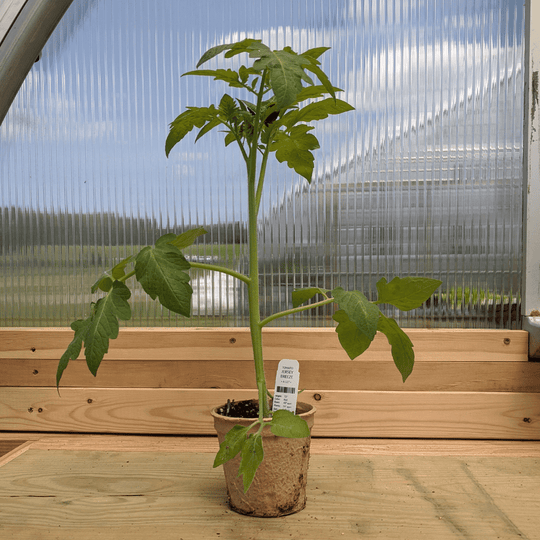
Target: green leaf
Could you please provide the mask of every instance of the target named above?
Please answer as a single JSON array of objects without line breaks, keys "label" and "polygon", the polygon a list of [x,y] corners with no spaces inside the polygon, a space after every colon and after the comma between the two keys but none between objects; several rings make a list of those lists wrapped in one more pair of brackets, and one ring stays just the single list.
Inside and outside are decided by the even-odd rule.
[{"label": "green leaf", "polygon": [[214,468],[219,466],[234,458],[241,450],[247,439],[247,433],[249,429],[249,426],[245,426],[236,425],[227,433],[223,441],[220,445],[220,449],[216,455],[213,466]]},{"label": "green leaf", "polygon": [[332,97],[335,101],[335,93],[334,88],[327,76],[322,70],[319,66],[314,63],[308,64],[305,68],[315,74],[326,90]]},{"label": "green leaf", "polygon": [[198,62],[196,66],[198,68],[203,64],[212,58],[216,56],[222,52],[229,49],[232,46],[229,44],[223,44],[218,46],[213,47],[205,52]]},{"label": "green leaf", "polygon": [[240,80],[242,83],[246,84],[250,75],[258,75],[259,73],[258,71],[252,68],[248,68],[245,66],[241,66],[238,71]]},{"label": "green leaf", "polygon": [[307,422],[299,416],[298,416],[287,410],[278,410],[273,412],[272,419],[269,425],[272,433],[277,436],[289,438],[304,438],[310,436],[310,431]]},{"label": "green leaf", "polygon": [[222,123],[219,119],[215,119],[205,124],[202,129],[198,132],[195,142],[196,142],[209,132],[216,127],[220,125],[222,125]]},{"label": "green leaf", "polygon": [[269,74],[269,84],[272,90],[276,100],[277,109],[283,109],[288,107],[296,101],[297,96],[303,87],[302,80],[310,85],[314,85],[311,79],[306,73],[304,69],[311,65],[310,60],[295,53],[290,50],[273,51],[263,44],[254,44],[250,53],[250,57],[258,57],[253,66],[254,69],[262,71],[267,69]]},{"label": "green leaf", "polygon": [[282,118],[281,123],[287,127],[290,128],[299,122],[308,122],[325,119],[330,115],[335,115],[355,109],[343,100],[335,100],[331,98],[328,98],[321,101],[314,102],[307,105],[301,109],[289,112]]},{"label": "green leaf", "polygon": [[189,317],[191,312],[191,297],[193,291],[189,283],[189,276],[185,271],[189,269],[190,265],[176,246],[169,242],[177,236],[174,235],[164,235],[157,241],[155,247],[147,246],[137,255],[135,267],[136,277],[147,294],[153,299],[157,298],[163,306],[176,313]]},{"label": "green leaf", "polygon": [[234,133],[229,131],[226,135],[224,140],[225,144],[226,147],[233,142],[237,140],[235,135]]},{"label": "green leaf", "polygon": [[380,315],[380,311],[378,307],[371,302],[359,291],[344,291],[340,286],[331,292],[332,295],[340,308],[345,311],[351,321],[356,325],[359,330],[371,340],[375,337],[377,330],[377,326]]},{"label": "green leaf", "polygon": [[287,165],[310,182],[314,166],[314,158],[311,151],[320,147],[317,138],[308,132],[313,129],[311,126],[301,125],[293,127],[288,134],[281,131],[277,133],[275,138],[270,147],[270,151],[274,151],[279,162],[287,161]]},{"label": "green leaf", "polygon": [[124,259],[114,266],[111,271],[111,275],[116,281],[125,276],[125,270],[126,266],[135,260],[135,256],[131,255]]},{"label": "green leaf", "polygon": [[226,82],[229,86],[239,88],[243,88],[245,85],[240,81],[238,73],[230,69],[219,69],[215,70],[196,70],[187,72],[182,74],[182,76],[194,75],[197,76],[213,76],[215,80],[220,80]]},{"label": "green leaf", "polygon": [[108,352],[109,340],[117,338],[119,331],[119,326],[118,319],[127,320],[131,317],[131,309],[127,301],[131,295],[130,290],[121,282],[115,281],[112,288],[106,296],[98,300],[94,306],[93,313],[90,318],[90,323],[84,335],[85,355],[87,364],[90,371],[95,376],[104,355]]},{"label": "green leaf", "polygon": [[412,277],[407,277],[403,278],[395,277],[389,284],[384,277],[377,282],[378,298],[376,303],[386,303],[394,306],[401,310],[406,311],[419,307],[429,298],[442,283],[440,280],[426,278]]},{"label": "green leaf", "polygon": [[392,355],[396,366],[401,374],[404,383],[412,371],[414,364],[414,357],[413,344],[407,335],[398,325],[394,319],[388,318],[381,314],[378,325],[378,330],[387,336],[388,341],[391,346]]},{"label": "green leaf", "polygon": [[[328,93],[325,87],[321,85],[310,86],[304,87],[301,91],[297,96],[295,104],[303,101],[309,99],[316,99],[322,97]],[[333,87],[334,92],[342,92],[343,90],[337,87]]]},{"label": "green leaf", "polygon": [[91,292],[94,293],[99,289],[104,292],[108,292],[112,288],[113,280],[110,275],[110,271],[107,271],[101,275],[91,287]]},{"label": "green leaf", "polygon": [[101,275],[91,287],[91,292],[94,293],[99,289],[105,292],[109,292],[112,287],[114,280],[118,280],[125,276],[125,267],[134,260],[134,256],[130,256],[117,263],[112,269],[108,270]]},{"label": "green leaf", "polygon": [[76,334],[59,361],[56,379],[58,388],[62,375],[71,359],[75,359],[79,356],[83,343],[85,347],[85,355],[87,364],[94,377],[103,358],[108,351],[109,339],[115,339],[118,335],[119,328],[118,319],[127,320],[131,317],[131,309],[127,300],[132,296],[127,286],[116,280],[105,297],[92,304],[92,313],[87,319],[74,321],[70,326]]},{"label": "green leaf", "polygon": [[318,65],[319,63],[317,60],[320,56],[330,49],[330,47],[316,47],[318,48],[313,48],[301,53],[301,56],[308,57],[316,64]]},{"label": "green leaf", "polygon": [[71,324],[71,328],[75,333],[74,337],[61,357],[57,369],[56,379],[57,389],[58,389],[62,375],[71,359],[77,359],[80,354],[84,338],[91,324],[91,318],[75,321]]},{"label": "green leaf", "polygon": [[105,292],[109,292],[113,285],[113,282],[125,276],[125,268],[128,264],[134,260],[134,256],[130,256],[116,265],[111,269],[103,273],[96,281],[91,288],[91,292],[94,293],[99,289]]},{"label": "green leaf", "polygon": [[319,288],[315,287],[313,288],[295,289],[292,293],[292,298],[293,308],[298,307],[308,301],[316,295],[321,294],[325,295],[329,291]]},{"label": "green leaf", "polygon": [[197,68],[201,65],[222,52],[228,51],[225,55],[226,58],[229,58],[243,52],[249,52],[252,44],[258,43],[262,42],[260,40],[250,39],[249,38],[239,42],[231,44],[225,44],[216,46],[210,49],[204,53],[197,64]]},{"label": "green leaf", "polygon": [[235,101],[232,97],[227,94],[224,94],[220,101],[219,108],[220,113],[224,116],[227,121],[231,121],[235,116],[238,110],[238,106],[237,106]]},{"label": "green leaf", "polygon": [[182,250],[194,244],[195,240],[200,236],[208,233],[203,227],[197,227],[199,228],[190,229],[176,236],[173,241],[168,241],[168,243],[175,246],[180,250]]},{"label": "green leaf", "polygon": [[338,324],[336,328],[336,332],[341,345],[350,358],[354,359],[360,355],[368,349],[372,342],[370,338],[360,331],[356,325],[349,318],[347,314],[344,310],[338,310],[333,316],[333,318]]},{"label": "green leaf", "polygon": [[249,436],[246,442],[241,449],[241,462],[239,467],[238,476],[243,475],[244,494],[247,492],[252,482],[258,468],[263,461],[264,455],[262,437],[260,433],[256,433]]},{"label": "green leaf", "polygon": [[176,118],[170,125],[170,130],[166,140],[165,150],[167,157],[173,147],[185,137],[194,127],[201,128],[207,123],[217,118],[218,112],[214,105],[207,107],[190,107]]}]

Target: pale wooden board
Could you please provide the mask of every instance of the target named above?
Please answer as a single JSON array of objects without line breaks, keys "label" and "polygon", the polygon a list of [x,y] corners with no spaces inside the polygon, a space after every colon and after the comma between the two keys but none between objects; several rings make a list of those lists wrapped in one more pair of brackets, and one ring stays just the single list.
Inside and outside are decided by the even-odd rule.
[{"label": "pale wooden board", "polygon": [[[202,360],[206,361],[225,360],[248,360],[252,358],[249,328],[125,328],[120,331],[118,339],[110,341],[109,359],[148,360]],[[528,352],[528,333],[524,331],[492,330],[417,329],[405,329],[415,346],[416,361],[526,361]],[[299,360],[338,361],[348,360],[346,353],[342,350],[334,328],[265,328],[263,332],[264,352],[266,360],[279,360],[283,358],[294,358]],[[73,332],[66,328],[0,328],[0,358],[16,359],[59,359],[73,338]],[[390,348],[385,336],[377,335],[372,345],[357,361],[389,360]]]},{"label": "pale wooden board", "polygon": [[[302,394],[302,400],[315,405],[318,409],[313,434],[317,436],[344,437],[390,437],[519,439],[540,440],[540,393],[414,392],[330,391],[308,390]],[[210,409],[226,402],[228,398],[240,400],[255,397],[255,390],[217,390],[175,389],[62,389],[60,397],[54,388],[5,388],[0,396],[0,430],[23,431],[65,431],[102,433],[203,434],[213,433]]]},{"label": "pale wooden board", "polygon": [[24,453],[32,447],[35,441],[20,441],[18,445],[10,451],[0,457],[0,467],[11,461],[19,456]]},{"label": "pale wooden board", "polygon": [[24,439],[11,439],[13,440],[2,439],[0,435],[0,459],[5,455],[9,453],[14,449],[26,442],[28,442]]},{"label": "pale wooden board", "polygon": [[236,515],[227,508],[222,471],[211,467],[213,457],[209,454],[180,454],[149,452],[101,452],[49,450],[30,450],[0,468],[0,537],[15,540],[73,540],[88,540],[98,538],[140,540],[206,540],[212,538],[239,540],[266,538],[303,540],[354,539],[444,540],[461,538],[482,539],[540,539],[540,502],[538,498],[538,483],[540,479],[540,460],[536,458],[391,456],[312,456],[308,484],[308,506],[303,512],[280,519],[257,519]]},{"label": "pale wooden board", "polygon": [[[311,442],[311,454],[316,455],[389,455],[444,456],[535,457],[540,458],[540,441],[455,440],[419,439],[355,439],[315,438]],[[12,441],[18,436],[29,440],[24,446],[23,452],[29,448],[45,450],[88,450],[146,452],[217,453],[218,445],[217,436],[156,436],[69,434],[48,434],[31,432],[21,433],[0,432],[0,441]]]},{"label": "pale wooden board", "polygon": [[[517,361],[473,362],[417,362],[405,385],[392,360],[370,361],[345,360],[329,364],[321,361],[305,359],[300,364],[300,386],[306,388],[322,388],[329,390],[443,391],[514,392],[540,392],[540,362]],[[91,374],[84,360],[71,361],[62,378],[61,387],[122,388],[248,388],[254,385],[255,375],[252,360],[217,360],[213,362],[202,362],[198,360],[121,360],[104,358],[96,378]],[[0,386],[50,386],[56,384],[56,375],[58,360],[48,359],[0,359]],[[265,363],[267,380],[272,387],[279,361],[272,360]]]}]

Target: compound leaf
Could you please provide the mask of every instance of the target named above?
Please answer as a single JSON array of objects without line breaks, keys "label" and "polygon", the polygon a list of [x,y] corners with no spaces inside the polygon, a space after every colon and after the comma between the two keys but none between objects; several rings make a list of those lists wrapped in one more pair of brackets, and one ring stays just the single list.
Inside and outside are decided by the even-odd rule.
[{"label": "compound leaf", "polygon": [[74,337],[61,357],[57,369],[56,380],[57,390],[59,386],[61,378],[71,359],[77,359],[80,354],[85,336],[91,324],[91,318],[75,321],[71,324],[71,328],[75,333]]},{"label": "compound leaf", "polygon": [[269,75],[269,84],[275,96],[277,108],[282,109],[286,108],[293,104],[296,100],[297,96],[303,87],[302,80],[313,86],[313,82],[304,69],[311,64],[310,60],[297,54],[290,50],[273,51],[264,45],[259,43],[256,51],[250,53],[251,58],[256,56],[259,58],[253,63],[253,68],[261,71],[267,68]]},{"label": "compound leaf", "polygon": [[298,123],[299,122],[308,122],[325,119],[330,115],[335,115],[355,109],[343,100],[335,100],[331,98],[327,98],[307,105],[301,109],[292,111],[286,114],[282,119],[282,123],[289,128]]},{"label": "compound leaf", "polygon": [[304,438],[310,436],[310,430],[306,421],[302,418],[287,410],[278,410],[273,413],[271,422],[269,422],[270,428],[272,433],[277,436],[289,438]]},{"label": "compound leaf", "polygon": [[311,150],[319,148],[319,143],[316,137],[308,132],[314,128],[304,125],[292,127],[289,133],[281,131],[276,134],[275,138],[270,147],[270,151],[274,151],[279,162],[286,162],[288,166],[294,170],[310,182],[314,166],[314,158]]},{"label": "compound leaf", "polygon": [[229,86],[234,87],[241,88],[245,86],[241,81],[238,73],[230,69],[218,69],[216,70],[196,70],[187,72],[182,74],[182,76],[192,75],[201,76],[210,76],[214,77],[214,80],[220,80],[226,82]]},{"label": "compound leaf", "polygon": [[222,52],[227,51],[224,57],[229,58],[244,52],[249,52],[252,44],[256,44],[262,41],[249,38],[236,43],[219,45],[212,48],[205,52],[197,64],[197,68],[209,60]]},{"label": "compound leaf", "polygon": [[419,307],[429,298],[442,283],[440,280],[410,276],[403,278],[395,277],[388,284],[385,278],[380,279],[376,285],[378,292],[378,296],[377,303],[386,303],[394,306],[401,310],[406,311]]},{"label": "compound leaf", "polygon": [[162,237],[156,242],[155,247],[147,246],[136,257],[135,269],[136,277],[145,291],[154,301],[156,297],[163,306],[176,313],[189,317],[191,310],[191,297],[193,291],[189,283],[189,275],[185,272],[190,269],[190,264],[183,256],[179,249],[171,243],[177,237],[173,233]]},{"label": "compound leaf", "polygon": [[257,470],[263,460],[264,456],[262,437],[260,433],[256,433],[249,436],[241,450],[241,460],[238,472],[238,476],[243,475],[244,494],[247,492],[253,480]]},{"label": "compound leaf", "polygon": [[214,105],[207,107],[190,107],[176,118],[170,125],[170,130],[166,140],[165,149],[167,157],[173,147],[185,137],[194,127],[201,128],[207,123],[217,118],[218,112]]},{"label": "compound leaf", "polygon": [[339,287],[332,291],[332,295],[340,308],[345,311],[350,320],[356,325],[359,331],[365,335],[371,340],[375,337],[377,330],[377,326],[380,313],[379,308],[367,299],[364,294],[359,291],[346,291]]},{"label": "compound leaf", "polygon": [[226,434],[224,440],[220,445],[220,449],[216,455],[213,466],[214,468],[219,466],[234,458],[241,450],[247,439],[246,437],[250,426],[244,426],[236,425]]},{"label": "compound leaf", "polygon": [[131,309],[127,301],[131,295],[130,291],[126,285],[118,281],[115,281],[109,293],[104,297],[98,300],[94,306],[93,312],[90,318],[90,322],[84,334],[85,355],[87,364],[91,372],[95,377],[99,366],[105,354],[108,352],[109,340],[117,338],[119,331],[119,326],[118,319],[127,320],[131,317]]},{"label": "compound leaf", "polygon": [[168,242],[176,247],[180,250],[184,249],[194,244],[195,240],[200,236],[205,234],[208,232],[202,227],[197,227],[199,228],[190,229],[180,234],[175,236],[174,240]]},{"label": "compound leaf", "polygon": [[312,298],[318,294],[324,294],[328,291],[320,288],[316,287],[312,288],[297,289],[292,292],[292,302],[294,308],[298,307],[308,301]]},{"label": "compound leaf", "polygon": [[394,319],[388,318],[381,314],[378,324],[378,329],[381,333],[385,334],[391,347],[392,355],[395,364],[402,376],[403,383],[412,372],[414,364],[414,356],[413,345],[410,339],[407,335],[398,325]]},{"label": "compound leaf", "polygon": [[369,337],[359,330],[355,323],[350,320],[347,314],[344,310],[339,310],[333,315],[333,319],[338,323],[336,330],[341,346],[352,360],[359,356],[368,349],[372,342],[372,341]]}]

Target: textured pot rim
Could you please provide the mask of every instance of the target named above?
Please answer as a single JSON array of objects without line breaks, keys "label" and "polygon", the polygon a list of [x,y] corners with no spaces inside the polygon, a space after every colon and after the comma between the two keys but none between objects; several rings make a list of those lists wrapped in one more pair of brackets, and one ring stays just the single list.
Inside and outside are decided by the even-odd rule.
[{"label": "textured pot rim", "polygon": [[[242,421],[244,422],[249,421],[253,422],[257,420],[256,418],[230,417],[217,413],[217,409],[222,407],[225,405],[221,405],[215,407],[211,409],[211,415],[216,419],[223,419],[227,421],[239,423]],[[313,416],[317,410],[315,406],[309,403],[299,401],[297,403],[297,407],[301,405],[302,406],[308,408],[308,410],[297,415],[305,419],[307,417]],[[271,417],[267,417],[263,419],[265,422],[269,422],[273,419]],[[241,400],[244,401],[249,401],[247,400]]]}]

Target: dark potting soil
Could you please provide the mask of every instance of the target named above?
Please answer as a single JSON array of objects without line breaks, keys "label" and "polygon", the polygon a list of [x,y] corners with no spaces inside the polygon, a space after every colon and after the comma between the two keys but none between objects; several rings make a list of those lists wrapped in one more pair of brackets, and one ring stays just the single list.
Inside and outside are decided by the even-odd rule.
[{"label": "dark potting soil", "polygon": [[[226,404],[216,409],[216,412],[222,416],[240,418],[254,419],[258,418],[259,410],[258,400],[252,399],[237,402],[233,400],[232,401],[228,400]],[[296,415],[301,413],[297,406]],[[270,409],[272,408],[272,402],[269,403]]]},{"label": "dark potting soil", "polygon": [[241,418],[258,418],[259,410],[258,400],[246,400],[238,402],[228,400],[227,404],[217,408],[216,412],[223,416]]}]

